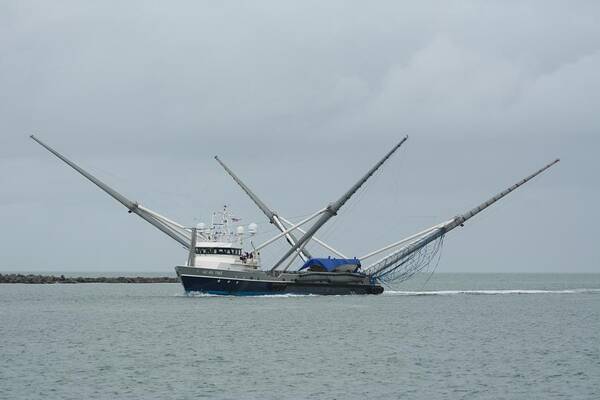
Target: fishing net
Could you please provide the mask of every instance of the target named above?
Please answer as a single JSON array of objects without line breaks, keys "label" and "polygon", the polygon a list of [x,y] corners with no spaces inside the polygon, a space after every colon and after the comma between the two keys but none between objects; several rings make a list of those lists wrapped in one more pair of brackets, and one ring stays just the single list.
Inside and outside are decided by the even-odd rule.
[{"label": "fishing net", "polygon": [[373,279],[381,283],[402,282],[411,278],[417,273],[426,271],[431,266],[433,271],[438,265],[441,255],[441,250],[443,246],[444,234],[432,236],[427,236],[416,241],[402,249],[390,255],[371,267],[370,270],[377,271],[371,275]]}]

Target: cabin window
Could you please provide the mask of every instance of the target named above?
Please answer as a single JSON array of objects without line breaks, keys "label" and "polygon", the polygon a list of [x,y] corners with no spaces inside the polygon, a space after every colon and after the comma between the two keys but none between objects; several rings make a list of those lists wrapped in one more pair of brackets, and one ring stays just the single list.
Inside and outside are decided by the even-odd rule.
[{"label": "cabin window", "polygon": [[231,248],[209,248],[197,247],[196,250],[196,254],[204,255],[208,254],[231,255],[241,255],[241,249]]}]

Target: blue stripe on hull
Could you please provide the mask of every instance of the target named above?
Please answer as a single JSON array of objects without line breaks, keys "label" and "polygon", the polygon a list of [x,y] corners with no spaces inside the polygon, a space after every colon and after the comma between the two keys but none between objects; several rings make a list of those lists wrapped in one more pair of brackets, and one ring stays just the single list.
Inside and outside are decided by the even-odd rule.
[{"label": "blue stripe on hull", "polygon": [[258,280],[249,281],[245,280],[225,279],[210,278],[197,276],[180,276],[182,283],[186,292],[201,292],[210,294],[227,295],[254,295],[293,294],[343,295],[350,294],[379,294],[383,292],[383,287],[376,285],[306,284],[292,282],[266,282]]}]

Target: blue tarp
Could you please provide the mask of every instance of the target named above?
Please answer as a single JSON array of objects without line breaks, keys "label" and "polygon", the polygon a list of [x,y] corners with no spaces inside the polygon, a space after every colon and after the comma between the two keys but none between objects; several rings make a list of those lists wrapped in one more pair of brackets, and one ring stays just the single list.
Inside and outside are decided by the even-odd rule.
[{"label": "blue tarp", "polygon": [[355,265],[357,269],[360,265],[360,260],[354,258],[350,259],[324,258],[312,258],[307,260],[300,270],[309,269],[309,268],[317,270],[321,269],[325,271],[329,272],[333,271],[336,267],[347,265]]}]

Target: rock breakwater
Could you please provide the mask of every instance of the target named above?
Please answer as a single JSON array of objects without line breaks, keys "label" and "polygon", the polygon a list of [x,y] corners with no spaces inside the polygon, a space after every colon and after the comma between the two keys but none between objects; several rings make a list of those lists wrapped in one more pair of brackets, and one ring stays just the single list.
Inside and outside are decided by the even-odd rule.
[{"label": "rock breakwater", "polygon": [[71,283],[178,283],[179,279],[176,277],[143,277],[139,276],[135,277],[65,277],[64,275],[56,276],[51,275],[19,274],[0,274],[0,283],[14,283],[37,284]]}]

